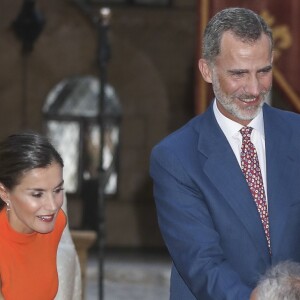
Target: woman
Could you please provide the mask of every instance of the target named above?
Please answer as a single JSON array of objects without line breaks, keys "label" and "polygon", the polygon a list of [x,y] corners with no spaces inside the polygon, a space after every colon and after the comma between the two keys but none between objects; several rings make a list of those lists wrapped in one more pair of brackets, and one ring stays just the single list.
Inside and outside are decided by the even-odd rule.
[{"label": "woman", "polygon": [[56,255],[59,242],[66,223],[66,217],[61,208],[63,201],[63,162],[62,158],[46,138],[34,133],[22,133],[10,136],[0,143],[0,256],[0,286],[1,292],[0,299],[11,300],[42,300],[53,300],[57,292],[58,286],[58,280],[56,262]]}]

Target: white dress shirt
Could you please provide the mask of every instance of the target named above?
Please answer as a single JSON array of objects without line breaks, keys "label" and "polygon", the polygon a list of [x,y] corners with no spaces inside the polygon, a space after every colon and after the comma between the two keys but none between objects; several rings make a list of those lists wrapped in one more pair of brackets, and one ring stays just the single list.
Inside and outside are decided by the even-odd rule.
[{"label": "white dress shirt", "polygon": [[[217,106],[216,99],[214,101],[213,108],[214,114],[219,125],[227,139],[233,151],[240,166],[241,166],[241,160],[240,156],[242,143],[242,136],[239,130],[244,126],[224,116],[220,111]],[[264,187],[267,201],[267,192],[266,169],[265,141],[264,125],[263,118],[263,114],[262,109],[259,114],[247,125],[253,128],[251,135],[251,140],[254,145],[256,149],[257,153],[262,174]]]}]

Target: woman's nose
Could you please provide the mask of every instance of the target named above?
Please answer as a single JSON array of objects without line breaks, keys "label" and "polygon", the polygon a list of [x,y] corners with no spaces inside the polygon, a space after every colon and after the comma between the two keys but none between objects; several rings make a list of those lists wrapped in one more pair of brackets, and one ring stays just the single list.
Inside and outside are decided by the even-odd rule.
[{"label": "woman's nose", "polygon": [[50,211],[54,211],[58,209],[59,208],[59,204],[57,200],[53,195],[49,195],[46,200],[45,207],[46,209]]}]

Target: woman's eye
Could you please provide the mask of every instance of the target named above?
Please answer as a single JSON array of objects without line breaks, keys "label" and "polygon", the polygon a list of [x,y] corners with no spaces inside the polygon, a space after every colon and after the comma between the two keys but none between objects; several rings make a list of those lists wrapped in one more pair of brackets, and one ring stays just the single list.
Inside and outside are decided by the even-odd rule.
[{"label": "woman's eye", "polygon": [[59,188],[55,190],[53,191],[58,194],[59,193],[65,189],[61,187],[62,188]]},{"label": "woman's eye", "polygon": [[33,193],[32,196],[36,198],[41,198],[43,194],[41,193]]}]

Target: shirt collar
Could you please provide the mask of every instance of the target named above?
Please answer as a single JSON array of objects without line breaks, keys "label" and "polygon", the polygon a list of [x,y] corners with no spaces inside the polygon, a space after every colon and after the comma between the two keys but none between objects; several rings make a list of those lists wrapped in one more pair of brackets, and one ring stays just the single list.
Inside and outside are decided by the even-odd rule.
[{"label": "shirt collar", "polygon": [[[240,129],[244,126],[228,118],[221,113],[217,106],[216,99],[214,101],[213,108],[214,114],[219,125],[224,133],[226,137],[232,137],[236,136]],[[260,133],[259,134],[265,137],[264,131],[263,112],[264,111],[260,110],[259,114],[247,125]]]}]

